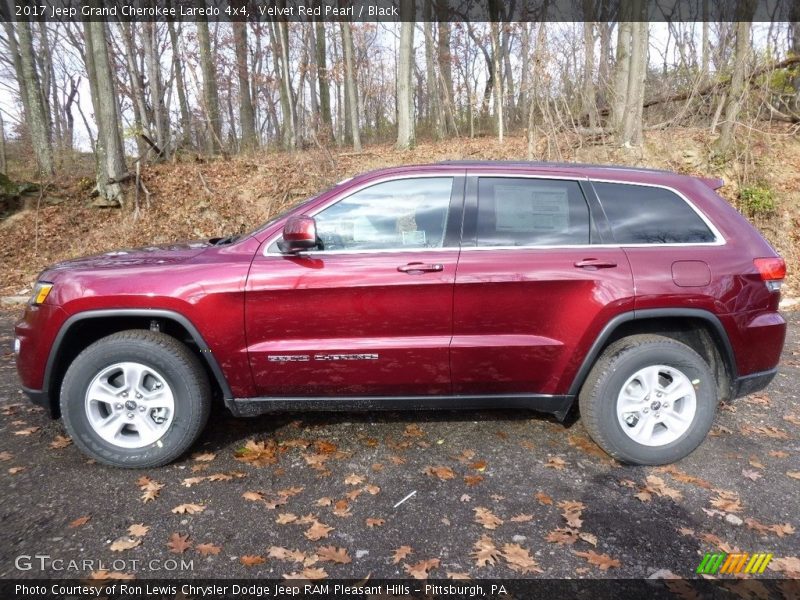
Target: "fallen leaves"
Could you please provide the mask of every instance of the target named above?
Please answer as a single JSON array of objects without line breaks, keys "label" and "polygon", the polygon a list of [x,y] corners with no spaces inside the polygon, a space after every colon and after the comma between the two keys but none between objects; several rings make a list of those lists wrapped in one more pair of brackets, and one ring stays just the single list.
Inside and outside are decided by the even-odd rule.
[{"label": "fallen leaves", "polygon": [[17,467],[12,467],[7,470],[7,472],[11,475],[15,475],[26,470],[26,467],[20,466],[15,466]]},{"label": "fallen leaves", "polygon": [[667,497],[675,501],[682,499],[682,495],[680,491],[674,488],[668,487],[662,478],[652,475],[647,476],[645,485],[634,496],[642,502],[647,502],[651,500],[653,496]]},{"label": "fallen leaves", "polygon": [[393,563],[397,564],[399,563],[408,556],[413,553],[413,549],[410,546],[404,545],[394,550],[393,555]]},{"label": "fallen leaves", "polygon": [[773,558],[768,567],[769,569],[783,574],[788,578],[797,579],[795,578],[800,578],[800,558],[792,556],[793,557],[783,557]]},{"label": "fallen leaves", "polygon": [[259,555],[244,555],[239,557],[239,562],[243,565],[247,567],[251,567],[266,563],[266,558]]},{"label": "fallen leaves", "polygon": [[365,522],[368,527],[371,528],[383,526],[385,524],[385,520],[384,519],[376,518],[367,518]]},{"label": "fallen leaves", "polygon": [[334,528],[328,526],[315,519],[309,528],[304,532],[304,536],[311,541],[317,541],[324,538],[327,538],[330,532],[334,530]]},{"label": "fallen leaves", "polygon": [[786,475],[791,478],[800,480],[800,471],[788,471],[787,470]]},{"label": "fallen leaves", "polygon": [[112,552],[119,552],[131,549],[141,545],[142,541],[141,538],[129,536],[121,536],[112,542],[109,548]]},{"label": "fallen leaves", "polygon": [[546,542],[555,543],[561,545],[574,545],[579,539],[578,534],[579,534],[578,530],[567,528],[557,528],[549,533],[545,538]]},{"label": "fallen leaves", "polygon": [[439,478],[441,480],[450,480],[455,478],[455,472],[450,468],[446,466],[427,466],[423,472],[427,475]]},{"label": "fallen leaves", "polygon": [[741,434],[747,436],[752,434],[756,435],[760,435],[774,439],[788,439],[788,435],[785,431],[773,426],[759,426],[745,423],[739,427]]},{"label": "fallen leaves", "polygon": [[535,494],[535,498],[539,504],[544,505],[553,505],[553,499],[547,494],[541,491],[540,491]]},{"label": "fallen leaves", "polygon": [[49,446],[52,449],[62,449],[67,447],[72,444],[72,438],[65,436],[57,435],[54,439]]},{"label": "fallen leaves", "polygon": [[195,546],[195,550],[202,556],[218,555],[221,551],[221,547],[216,545],[212,543],[202,543]]},{"label": "fallen leaves", "polygon": [[23,436],[28,436],[33,434],[40,430],[41,428],[37,426],[33,427],[30,427],[14,431],[14,435]]},{"label": "fallen leaves", "polygon": [[764,524],[753,518],[747,518],[743,520],[747,527],[759,533],[771,533],[781,537],[795,533],[795,529],[792,525],[788,523],[768,525]]},{"label": "fallen leaves", "polygon": [[600,554],[590,550],[591,551],[583,552],[573,551],[574,555],[586,558],[587,562],[598,567],[601,570],[605,571],[611,568],[619,568],[621,565],[620,561],[605,554]]},{"label": "fallen leaves", "polygon": [[179,514],[197,514],[202,512],[206,509],[205,505],[200,504],[186,503],[177,506],[171,510],[172,513]]},{"label": "fallen leaves", "polygon": [[292,513],[279,513],[275,521],[278,524],[283,525],[292,523],[298,520],[298,516]]},{"label": "fallen leaves", "polygon": [[128,527],[128,533],[132,536],[139,537],[143,537],[150,531],[150,527],[143,524],[134,524]]},{"label": "fallen leaves", "polygon": [[566,461],[559,457],[555,456],[554,458],[552,455],[544,465],[545,468],[551,468],[557,470],[564,470],[567,465]]},{"label": "fallen leaves", "polygon": [[0,452],[0,461],[9,461],[13,459],[13,454],[7,451],[2,451],[4,452]]},{"label": "fallen leaves", "polygon": [[481,483],[485,478],[481,475],[464,475],[464,481],[468,487],[473,487]]},{"label": "fallen leaves", "polygon": [[493,530],[504,523],[502,519],[498,517],[487,508],[483,507],[474,507],[475,516],[474,520],[486,529]]},{"label": "fallen leaves", "polygon": [[735,492],[724,490],[714,490],[717,495],[710,500],[711,506],[728,513],[733,513],[742,512],[744,509],[738,494]]},{"label": "fallen leaves", "polygon": [[540,573],[544,572],[539,567],[537,563],[530,555],[529,551],[518,544],[507,544],[503,545],[501,554],[508,564],[509,568],[516,572],[523,574],[534,573]]},{"label": "fallen leaves", "polygon": [[422,580],[427,579],[430,571],[439,567],[441,563],[439,559],[434,558],[432,559],[423,560],[411,565],[404,565],[404,569],[406,573],[415,579]]},{"label": "fallen leaves", "polygon": [[563,510],[561,514],[566,521],[568,527],[575,529],[580,529],[583,522],[581,518],[582,512],[586,507],[583,503],[576,501],[563,501],[558,503],[558,507]]},{"label": "fallen leaves", "polygon": [[344,481],[346,485],[359,485],[364,482],[364,478],[354,473],[352,473],[346,477]]},{"label": "fallen leaves", "polygon": [[321,546],[316,552],[316,553],[320,561],[333,562],[339,564],[348,564],[352,562],[352,560],[348,553],[347,549],[343,548],[339,548],[332,546]]},{"label": "fallen leaves", "polygon": [[182,535],[178,533],[172,533],[167,543],[167,547],[171,553],[181,554],[187,551],[193,545],[188,534],[186,535]]},{"label": "fallen leaves", "polygon": [[211,462],[216,458],[217,454],[213,452],[205,452],[203,453],[197,453],[192,456],[192,460],[199,462]]},{"label": "fallen leaves", "polygon": [[262,467],[275,464],[277,463],[277,458],[278,446],[274,440],[270,440],[258,442],[251,439],[246,442],[244,447],[241,448],[234,453],[234,458],[238,461],[246,463],[256,467]]},{"label": "fallen leaves", "polygon": [[318,580],[327,578],[328,576],[327,572],[321,568],[311,568],[309,567],[300,572],[294,572],[283,575],[283,578],[289,580]]},{"label": "fallen leaves", "polygon": [[83,516],[75,519],[68,524],[68,527],[73,529],[81,527],[87,524],[91,519],[91,515],[86,515],[88,516]]},{"label": "fallen leaves", "polygon": [[492,539],[488,535],[484,535],[474,544],[471,556],[475,561],[478,567],[484,567],[488,565],[494,565],[500,557],[500,552],[496,547]]},{"label": "fallen leaves", "polygon": [[137,480],[137,484],[143,492],[141,496],[142,501],[146,503],[154,500],[160,495],[160,490],[164,488],[164,484],[156,481],[147,476],[142,476]]}]

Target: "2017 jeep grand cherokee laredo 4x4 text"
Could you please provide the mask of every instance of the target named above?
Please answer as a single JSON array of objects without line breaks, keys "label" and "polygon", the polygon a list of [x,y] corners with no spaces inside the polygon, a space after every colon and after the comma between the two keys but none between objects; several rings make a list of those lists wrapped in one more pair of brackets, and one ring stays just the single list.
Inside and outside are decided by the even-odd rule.
[{"label": "2017 jeep grand cherokee laredo 4x4 text", "polygon": [[219,395],[233,414],[247,416],[270,410],[402,409],[512,407],[549,411],[562,418],[577,399],[585,425],[596,442],[617,459],[638,464],[670,463],[692,452],[709,432],[718,402],[764,388],[775,375],[787,327],[777,308],[786,265],[759,233],[713,190],[720,182],[650,170],[561,164],[458,162],[380,170],[355,177],[305,202],[250,234],[200,243],[117,252],[60,263],[42,272],[16,333],[17,364],[23,386],[33,400],[61,416],[77,447],[100,461],[121,467],[146,467],[170,463],[189,448],[206,424],[213,395]]}]

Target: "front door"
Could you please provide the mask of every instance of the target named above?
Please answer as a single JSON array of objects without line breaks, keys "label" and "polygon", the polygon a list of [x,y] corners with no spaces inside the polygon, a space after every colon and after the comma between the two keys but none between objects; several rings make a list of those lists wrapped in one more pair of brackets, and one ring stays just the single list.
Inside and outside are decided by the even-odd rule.
[{"label": "front door", "polygon": [[588,344],[593,341],[608,316],[633,305],[633,282],[626,254],[618,247],[602,244],[580,182],[572,179],[487,176],[468,178],[464,240],[456,278],[454,298],[454,332],[451,355],[454,394],[565,394]]},{"label": "front door", "polygon": [[452,337],[453,289],[460,241],[447,234],[457,218],[459,232],[464,177],[421,176],[380,181],[347,192],[312,215],[316,220],[320,247],[298,255],[281,255],[274,240],[268,240],[253,261],[247,284],[245,317],[249,357],[259,396],[303,397],[428,395],[451,394],[448,348]]}]

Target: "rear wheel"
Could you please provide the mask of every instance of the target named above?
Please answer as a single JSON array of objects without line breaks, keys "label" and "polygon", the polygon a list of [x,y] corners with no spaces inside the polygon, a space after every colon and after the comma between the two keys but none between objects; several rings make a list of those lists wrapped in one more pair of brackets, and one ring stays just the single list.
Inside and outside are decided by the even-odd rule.
[{"label": "rear wheel", "polygon": [[175,460],[189,448],[200,434],[207,420],[210,406],[210,390],[206,373],[196,356],[182,343],[162,333],[138,330],[132,330],[111,335],[89,346],[71,364],[64,377],[61,393],[61,411],[66,428],[79,448],[97,460],[116,467],[139,468],[159,466]]},{"label": "rear wheel", "polygon": [[593,367],[581,391],[579,399],[582,418],[592,438],[610,455],[626,463],[651,465],[671,463],[691,453],[705,438],[712,425],[718,401],[716,383],[708,365],[693,349],[673,339],[654,335],[636,335],[617,341],[604,352]]}]

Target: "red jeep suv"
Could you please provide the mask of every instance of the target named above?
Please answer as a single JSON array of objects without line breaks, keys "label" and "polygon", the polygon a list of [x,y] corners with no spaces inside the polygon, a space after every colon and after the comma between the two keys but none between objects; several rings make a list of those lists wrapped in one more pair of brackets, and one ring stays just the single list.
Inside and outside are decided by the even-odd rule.
[{"label": "red jeep suv", "polygon": [[60,263],[42,272],[15,336],[18,370],[27,395],[62,419],[76,446],[101,462],[120,467],[151,467],[175,460],[191,446],[207,422],[212,397],[218,396],[235,416],[250,416],[266,411],[521,408],[550,412],[563,419],[577,399],[586,428],[601,447],[618,460],[640,464],[666,464],[690,454],[709,432],[718,403],[762,389],[774,378],[787,327],[777,308],[786,264],[756,230],[714,191],[722,182],[653,170],[549,163],[452,162],[378,170],[350,179],[301,204],[252,233],[195,243],[120,251]]}]

